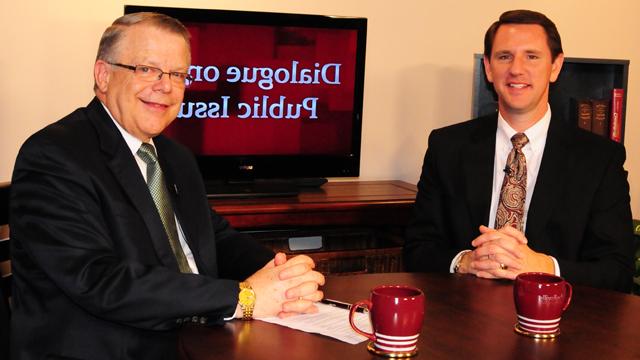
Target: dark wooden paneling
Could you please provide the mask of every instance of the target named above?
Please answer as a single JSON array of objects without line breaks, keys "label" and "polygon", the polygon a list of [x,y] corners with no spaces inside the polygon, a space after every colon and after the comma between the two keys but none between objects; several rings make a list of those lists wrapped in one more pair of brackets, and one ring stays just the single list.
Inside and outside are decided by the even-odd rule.
[{"label": "dark wooden paneling", "polygon": [[[341,273],[378,272],[394,272],[402,270],[401,247],[404,227],[410,218],[417,190],[415,185],[400,181],[350,181],[346,182],[330,182],[317,189],[310,189],[303,191],[296,197],[245,199],[224,199],[211,201],[213,208],[239,230],[248,232],[276,251],[282,251],[291,255],[303,253],[309,255],[316,261],[318,269],[327,274]],[[291,236],[323,236],[323,249],[304,252],[293,252],[289,250],[287,240]]]}]

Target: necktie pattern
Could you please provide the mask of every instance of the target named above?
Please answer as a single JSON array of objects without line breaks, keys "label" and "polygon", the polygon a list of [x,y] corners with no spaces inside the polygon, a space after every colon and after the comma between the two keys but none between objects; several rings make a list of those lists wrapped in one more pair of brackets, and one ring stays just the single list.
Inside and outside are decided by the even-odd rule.
[{"label": "necktie pattern", "polygon": [[163,173],[158,163],[156,154],[153,145],[144,142],[136,153],[147,165],[147,184],[169,240],[170,246],[177,260],[180,271],[184,273],[192,273],[179,241],[173,208],[166,185]]},{"label": "necktie pattern", "polygon": [[522,151],[522,147],[527,144],[529,140],[524,133],[516,133],[511,139],[513,147],[508,156],[505,170],[505,174],[501,190],[496,217],[495,229],[503,228],[505,225],[509,225],[522,232],[523,226],[524,206],[526,195],[527,174],[526,163],[526,159]]}]

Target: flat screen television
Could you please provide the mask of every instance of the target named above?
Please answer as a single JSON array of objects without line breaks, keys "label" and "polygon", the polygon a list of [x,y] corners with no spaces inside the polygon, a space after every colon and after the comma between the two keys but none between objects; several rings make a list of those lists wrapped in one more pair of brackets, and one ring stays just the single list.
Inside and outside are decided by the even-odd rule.
[{"label": "flat screen television", "polygon": [[195,155],[206,183],[215,183],[272,179],[276,181],[302,179],[301,184],[313,184],[315,178],[336,177],[353,177],[359,174],[367,19],[316,15],[140,6],[125,5],[125,13],[148,11],[163,13],[178,19],[186,26],[191,35],[192,64],[189,71],[196,81],[187,89],[178,118],[165,130],[164,134],[187,146]]}]

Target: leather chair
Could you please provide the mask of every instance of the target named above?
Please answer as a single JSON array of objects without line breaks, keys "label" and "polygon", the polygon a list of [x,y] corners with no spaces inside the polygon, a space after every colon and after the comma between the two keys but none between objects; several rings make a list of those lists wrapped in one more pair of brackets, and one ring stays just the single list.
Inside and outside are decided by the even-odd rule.
[{"label": "leather chair", "polygon": [[636,246],[636,254],[635,252],[636,258],[635,264],[636,272],[635,270],[634,280],[633,291],[636,295],[640,295],[640,220],[633,220],[634,235]]},{"label": "leather chair", "polygon": [[10,251],[9,228],[8,224],[9,212],[9,195],[10,187],[9,183],[0,183],[0,276],[0,359],[9,359],[9,339],[10,317],[11,276]]}]

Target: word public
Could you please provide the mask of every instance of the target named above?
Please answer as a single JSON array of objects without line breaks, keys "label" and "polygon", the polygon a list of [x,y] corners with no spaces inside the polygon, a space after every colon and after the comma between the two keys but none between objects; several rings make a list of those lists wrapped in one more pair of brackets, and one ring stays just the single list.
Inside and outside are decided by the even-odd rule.
[{"label": "word public", "polygon": [[[318,118],[316,109],[318,100],[318,97],[308,97],[303,99],[301,103],[292,103],[287,101],[286,96],[281,96],[275,101],[271,100],[269,96],[265,95],[261,96],[255,96],[252,103],[238,102],[235,114],[237,118],[244,119],[250,118],[257,119],[297,119],[301,118],[314,119]],[[230,96],[221,96],[220,101],[202,102],[186,102],[182,104],[178,118],[196,118],[200,119],[209,118],[213,119],[220,118],[229,118],[230,112]]]}]

